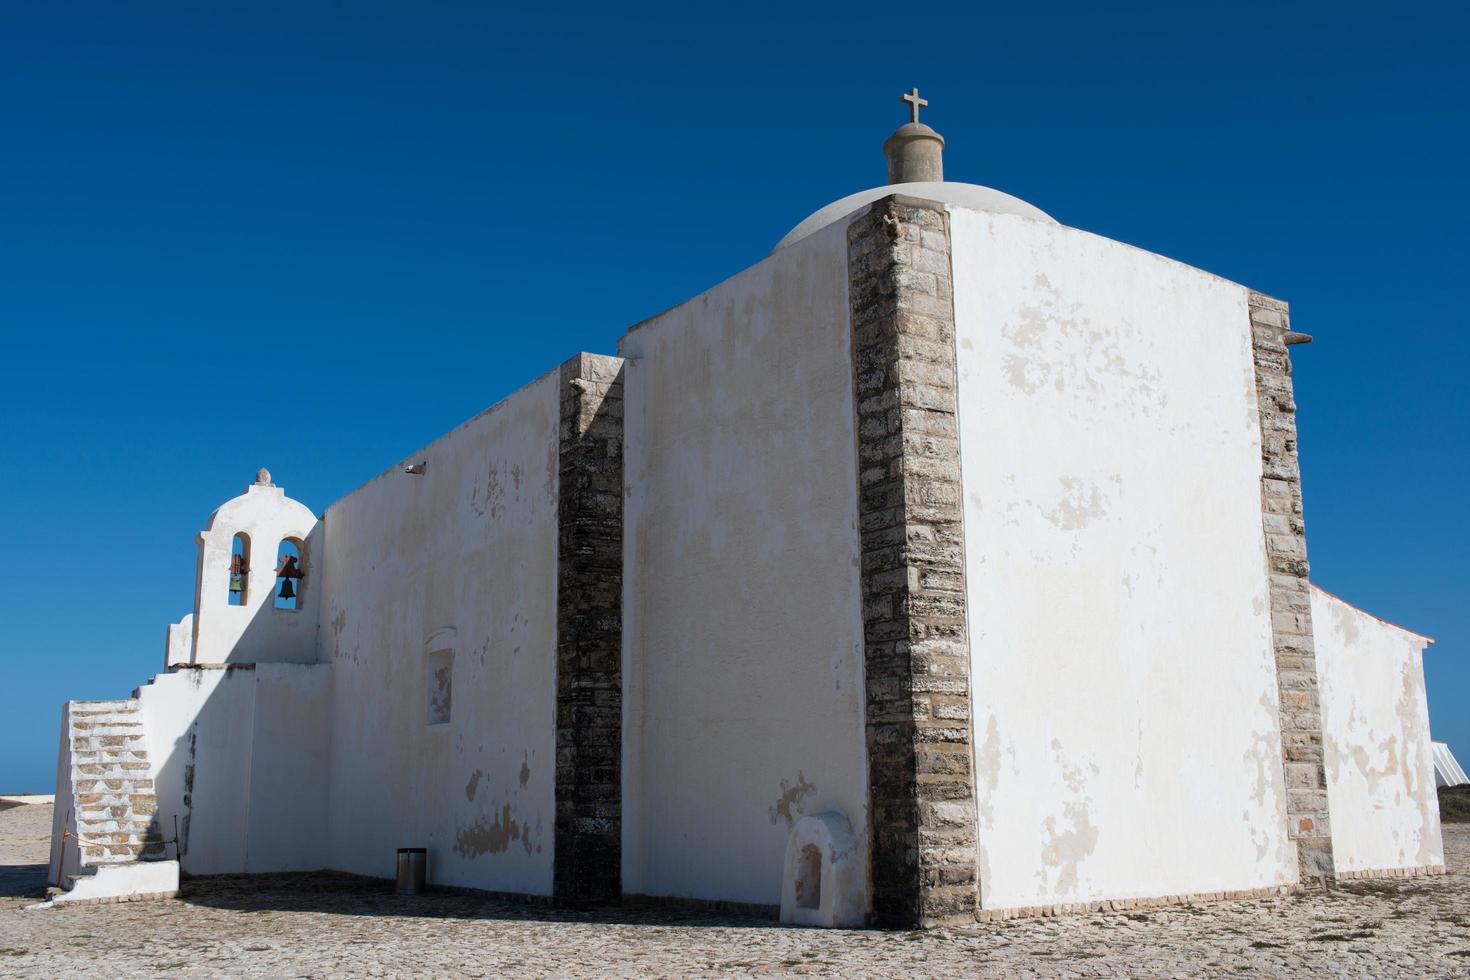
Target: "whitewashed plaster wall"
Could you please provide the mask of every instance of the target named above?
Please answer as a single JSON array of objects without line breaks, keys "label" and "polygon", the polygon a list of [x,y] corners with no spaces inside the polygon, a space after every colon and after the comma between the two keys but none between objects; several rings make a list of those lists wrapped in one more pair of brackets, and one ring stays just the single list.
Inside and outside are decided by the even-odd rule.
[{"label": "whitewashed plaster wall", "polygon": [[192,874],[312,870],[330,865],[322,834],[326,822],[330,741],[330,666],[265,663],[211,668],[186,668],[157,676],[137,692],[163,836],[172,837],[177,816],[182,870]]},{"label": "whitewashed plaster wall", "polygon": [[1434,773],[1422,655],[1428,639],[1383,621],[1314,586],[1311,601],[1321,693],[1330,820],[1336,868],[1341,872],[1365,872],[1442,865],[1444,858]]},{"label": "whitewashed plaster wall", "polygon": [[50,854],[48,866],[48,884],[61,886],[66,880],[66,876],[81,873],[80,849],[75,836],[77,824],[72,786],[71,701],[63,705],[56,776]]},{"label": "whitewashed plaster wall", "polygon": [[[431,882],[536,894],[550,894],[554,824],[558,377],[553,371],[408,458],[405,463],[427,463],[422,476],[394,467],[331,506],[324,519],[321,657],[333,665],[331,820],[321,839],[330,843],[334,868],[391,878],[398,847],[428,847]],[[430,727],[428,708],[429,663],[452,649],[450,721]]]},{"label": "whitewashed plaster wall", "polygon": [[845,230],[832,226],[627,333],[619,347],[625,358],[626,469],[624,635],[624,886],[625,892],[779,904],[788,835],[800,816],[838,809],[850,820],[866,854],[866,777],[855,455]]},{"label": "whitewashed plaster wall", "polygon": [[[313,553],[318,536],[316,516],[307,507],[285,496],[280,486],[253,484],[243,493],[217,508],[200,534],[190,663],[313,662],[317,651],[317,571]],[[297,541],[305,577],[297,583],[298,608],[275,608],[277,553],[282,540]],[[250,556],[244,604],[236,606],[229,605],[229,571],[233,538],[240,532],[249,538]],[[169,629],[167,663],[183,662],[184,649],[176,629]],[[180,629],[191,620],[186,617],[179,625]]]},{"label": "whitewashed plaster wall", "polygon": [[982,906],[996,908],[1270,886],[1297,880],[1295,852],[1287,836],[1260,499],[1261,453],[1245,289],[1186,266],[1073,228],[953,208],[953,249]]},{"label": "whitewashed plaster wall", "polygon": [[165,668],[194,662],[194,615],[190,612],[177,623],[171,624],[167,627],[166,638]]}]

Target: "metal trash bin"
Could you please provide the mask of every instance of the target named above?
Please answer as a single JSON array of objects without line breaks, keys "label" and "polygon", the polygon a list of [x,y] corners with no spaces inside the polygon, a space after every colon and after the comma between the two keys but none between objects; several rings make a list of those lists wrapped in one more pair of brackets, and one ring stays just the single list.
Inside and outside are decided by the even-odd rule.
[{"label": "metal trash bin", "polygon": [[425,848],[399,848],[397,853],[396,892],[400,895],[416,895],[425,892],[426,878],[427,852]]}]

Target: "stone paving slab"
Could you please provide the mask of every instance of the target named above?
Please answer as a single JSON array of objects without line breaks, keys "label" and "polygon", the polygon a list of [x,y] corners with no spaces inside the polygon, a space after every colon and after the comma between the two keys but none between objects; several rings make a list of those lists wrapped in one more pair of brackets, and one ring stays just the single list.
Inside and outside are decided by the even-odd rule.
[{"label": "stone paving slab", "polygon": [[1346,883],[1330,894],[1013,922],[926,933],[787,929],[755,917],[654,907],[570,913],[471,896],[438,894],[399,900],[385,884],[334,874],[222,877],[189,881],[182,900],[22,912],[44,886],[49,806],[0,811],[0,912],[0,976],[182,977],[535,976],[699,977],[732,974],[895,976],[1195,977],[1204,975],[1470,977],[1470,824],[1445,825],[1449,874],[1441,877]]}]

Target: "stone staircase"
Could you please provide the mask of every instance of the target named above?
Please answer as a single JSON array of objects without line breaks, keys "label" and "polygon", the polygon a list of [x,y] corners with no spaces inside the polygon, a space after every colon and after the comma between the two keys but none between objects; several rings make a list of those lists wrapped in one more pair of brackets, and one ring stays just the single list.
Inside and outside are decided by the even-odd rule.
[{"label": "stone staircase", "polygon": [[144,729],[136,699],[113,701],[73,702],[70,715],[73,790],[78,841],[83,865],[124,862],[165,857],[163,839],[156,822],[156,802],[144,740]]},{"label": "stone staircase", "polygon": [[144,724],[137,699],[109,701],[75,701],[67,704],[64,748],[69,756],[70,809],[62,824],[62,849],[75,857],[61,860],[65,879],[62,889],[53,889],[54,902],[117,901],[170,896],[177,893],[178,863],[167,858],[166,843],[158,825],[156,797],[147,754]]}]

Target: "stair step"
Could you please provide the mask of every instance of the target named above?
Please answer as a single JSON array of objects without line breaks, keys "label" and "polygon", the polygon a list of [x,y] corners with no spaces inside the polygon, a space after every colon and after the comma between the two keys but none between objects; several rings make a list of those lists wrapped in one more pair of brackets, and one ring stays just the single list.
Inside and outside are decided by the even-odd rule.
[{"label": "stair step", "polygon": [[155,836],[161,834],[161,826],[156,822],[144,819],[140,821],[123,820],[119,821],[103,821],[78,823],[77,833],[86,840],[105,842],[119,842],[112,839],[117,835],[140,837]]},{"label": "stair step", "polygon": [[78,819],[85,821],[116,819],[148,819],[156,813],[156,801],[150,800],[146,804],[135,802],[123,802],[111,804],[95,804],[82,807],[78,812]]},{"label": "stair step", "polygon": [[99,853],[97,849],[82,852],[84,864],[95,865],[116,864],[150,860],[167,859],[167,849],[162,843],[146,845],[112,845],[106,849],[106,853]]},{"label": "stair step", "polygon": [[68,708],[69,728],[65,735],[70,752],[76,843],[82,863],[81,873],[71,877],[72,883],[91,876],[96,869],[144,861],[167,859],[167,847],[159,824],[157,803],[146,744],[146,726],[136,700],[111,700],[71,702]]},{"label": "stair step", "polygon": [[78,822],[78,833],[87,840],[110,842],[126,842],[114,840],[120,834],[125,838],[137,836],[146,837],[150,835],[159,835],[160,829],[156,822],[147,819],[125,820],[83,821]]}]

